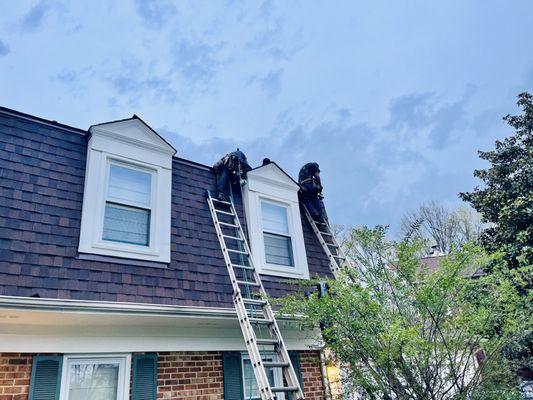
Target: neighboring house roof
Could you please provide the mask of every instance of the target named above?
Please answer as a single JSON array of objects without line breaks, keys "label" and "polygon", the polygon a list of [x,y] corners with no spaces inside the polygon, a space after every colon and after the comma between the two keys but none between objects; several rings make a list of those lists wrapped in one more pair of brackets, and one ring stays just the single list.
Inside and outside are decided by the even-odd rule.
[{"label": "neighboring house roof", "polygon": [[420,258],[420,264],[430,272],[434,272],[438,269],[440,265],[440,261],[446,257],[445,255],[439,255],[437,256],[429,256]]},{"label": "neighboring house roof", "polygon": [[[172,186],[171,261],[167,268],[155,263],[125,260],[96,256],[79,256],[78,251],[87,148],[86,131],[0,107],[0,232],[0,295],[29,297],[35,295],[48,298],[146,303],[217,307],[232,307],[231,288],[227,271],[205,197],[207,190],[215,190],[215,175],[209,167],[177,157],[173,157]],[[305,217],[302,221],[310,274],[330,274],[328,260]],[[280,297],[292,288],[278,277],[262,276],[263,283],[269,294]],[[242,198],[235,196],[236,208],[242,217]]]},{"label": "neighboring house roof", "polygon": [[[433,255],[429,256],[420,258],[420,265],[427,269],[430,273],[434,272],[438,270],[440,266],[442,261],[446,259],[447,255]],[[466,275],[472,278],[478,278],[484,275],[483,270],[473,266],[467,269]]]}]

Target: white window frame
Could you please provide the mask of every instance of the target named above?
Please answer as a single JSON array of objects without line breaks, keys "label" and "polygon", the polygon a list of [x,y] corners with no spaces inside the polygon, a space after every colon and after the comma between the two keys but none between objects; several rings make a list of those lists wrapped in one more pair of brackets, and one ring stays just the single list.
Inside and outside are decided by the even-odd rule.
[{"label": "white window frame", "polygon": [[[259,198],[260,201],[259,205],[261,213],[261,220],[260,218],[263,246],[264,258],[265,266],[272,269],[285,268],[296,268],[294,249],[293,243],[294,237],[292,218],[290,204],[272,200],[271,198],[267,198],[261,195]],[[264,233],[286,237],[290,238],[290,247],[291,253],[292,265],[285,265],[268,263],[266,259],[266,246],[264,242]],[[268,203],[285,209],[287,221],[288,229],[288,233],[283,233],[272,231],[266,230],[263,223],[262,206],[263,203]]]},{"label": "white window frame", "polygon": [[[157,170],[148,168],[142,165],[124,162],[125,161],[108,156],[106,164],[105,189],[105,193],[102,204],[98,206],[103,208],[99,228],[101,235],[100,241],[92,245],[103,248],[122,248],[126,251],[131,248],[135,252],[143,252],[143,249],[149,251],[153,254],[156,254],[153,243],[153,238],[155,234],[154,222],[157,216],[157,201],[155,192],[157,189]],[[116,165],[125,168],[151,174],[150,201],[150,217],[148,237],[148,246],[126,243],[103,239],[103,231],[105,219],[105,210],[108,200],[108,195],[111,165]],[[123,203],[112,202],[113,203],[130,207],[138,207]]]},{"label": "white window frame", "polygon": [[[107,124],[103,127],[90,128],[91,136],[88,145],[84,193],[80,231],[79,253],[84,253],[166,263],[170,263],[172,161],[172,154],[155,134],[141,122],[134,119]],[[103,240],[103,229],[110,168],[111,164],[152,173],[150,211],[149,246]]]},{"label": "white window frame", "polygon": [[[243,194],[243,198],[251,249],[256,268],[260,274],[300,279],[308,279],[310,275],[308,265],[301,219],[299,202],[297,192],[300,187],[288,177],[274,164],[272,163],[249,172]],[[261,205],[262,200],[268,202],[286,207],[293,257],[294,266],[285,266],[266,262]]]},{"label": "white window frame", "polygon": [[[245,377],[245,371],[244,364],[245,360],[250,361],[250,358],[247,352],[241,352],[241,369],[242,373],[241,378],[243,389],[244,398],[249,400],[249,393],[247,396],[246,390],[247,392]],[[279,387],[283,386],[283,376],[281,368],[273,368],[274,386]],[[276,353],[272,352],[266,352],[262,354],[264,359],[272,359],[273,362],[278,360]],[[285,394],[283,393],[276,393],[276,400],[285,400]],[[260,395],[259,397],[253,397],[252,399],[260,399]],[[253,371],[253,365],[252,367],[252,373]],[[254,378],[255,380],[255,373]]]},{"label": "white window frame", "polygon": [[63,357],[63,364],[61,378],[60,393],[59,400],[68,400],[68,392],[70,380],[70,367],[72,364],[83,363],[89,364],[90,363],[119,363],[119,369],[117,387],[117,400],[129,400],[130,377],[131,365],[131,354],[70,354]]}]

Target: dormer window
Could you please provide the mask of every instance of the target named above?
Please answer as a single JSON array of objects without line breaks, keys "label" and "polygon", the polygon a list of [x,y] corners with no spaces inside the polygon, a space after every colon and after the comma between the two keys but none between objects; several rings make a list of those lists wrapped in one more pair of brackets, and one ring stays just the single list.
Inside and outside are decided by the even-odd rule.
[{"label": "dormer window", "polygon": [[247,182],[243,194],[251,249],[257,269],[262,274],[295,278],[309,278],[309,274],[302,227],[298,197],[299,185],[274,163],[271,163],[255,169],[247,173]]},{"label": "dormer window", "polygon": [[172,165],[172,160],[175,150],[141,120],[135,116],[130,119],[91,126],[88,150],[79,249],[80,253],[93,254],[166,263],[170,262],[170,244]]},{"label": "dormer window", "polygon": [[109,169],[102,240],[145,246],[149,246],[150,234],[152,185],[152,172],[110,162]]}]

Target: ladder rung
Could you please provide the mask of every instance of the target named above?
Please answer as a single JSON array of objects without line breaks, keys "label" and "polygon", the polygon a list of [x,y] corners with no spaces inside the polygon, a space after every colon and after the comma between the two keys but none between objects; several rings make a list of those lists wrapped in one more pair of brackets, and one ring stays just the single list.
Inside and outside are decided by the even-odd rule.
[{"label": "ladder rung", "polygon": [[259,324],[270,325],[274,322],[271,320],[270,320],[259,318],[249,318],[250,323],[255,324]]},{"label": "ladder rung", "polygon": [[232,264],[232,265],[234,268],[238,268],[250,270],[254,270],[254,267],[245,265],[236,264]]},{"label": "ladder rung", "polygon": [[333,243],[326,243],[326,245],[329,245],[327,246],[338,248],[339,246],[337,244]]},{"label": "ladder rung", "polygon": [[271,391],[274,392],[283,392],[288,393],[292,392],[296,392],[300,389],[297,387],[271,387]]},{"label": "ladder rung", "polygon": [[327,232],[320,231],[318,232],[322,235],[333,236],[331,233]]},{"label": "ladder rung", "polygon": [[243,298],[243,302],[246,304],[254,305],[258,305],[263,306],[267,304],[267,301],[263,300],[255,299],[251,299]]},{"label": "ladder rung", "polygon": [[227,235],[222,235],[224,238],[229,239],[240,241],[244,241],[244,239],[240,237],[233,236]]},{"label": "ladder rung", "polygon": [[278,345],[279,343],[279,341],[275,339],[256,339],[257,346],[258,345]]},{"label": "ladder rung", "polygon": [[250,282],[238,280],[236,280],[236,283],[239,284],[251,286],[254,286],[259,287],[260,285],[259,283],[255,282]]},{"label": "ladder rung", "polygon": [[249,253],[238,250],[231,249],[227,249],[228,252],[237,253],[235,254],[240,254],[249,255],[247,254]]},{"label": "ladder rung", "polygon": [[238,226],[234,224],[224,222],[220,222],[219,220],[219,224],[225,226],[236,228],[238,228]]},{"label": "ladder rung", "polygon": [[231,202],[229,202],[217,199],[212,197],[211,200],[218,203],[222,204],[231,205]]},{"label": "ladder rung", "polygon": [[219,209],[215,209],[216,212],[222,214],[233,216],[236,215],[232,212],[230,212],[219,210]]},{"label": "ladder rung", "polygon": [[287,367],[291,364],[284,362],[263,362],[263,366],[267,368],[282,368]]},{"label": "ladder rung", "polygon": [[345,260],[347,258],[345,257],[344,257],[333,255],[334,258],[339,259]]}]

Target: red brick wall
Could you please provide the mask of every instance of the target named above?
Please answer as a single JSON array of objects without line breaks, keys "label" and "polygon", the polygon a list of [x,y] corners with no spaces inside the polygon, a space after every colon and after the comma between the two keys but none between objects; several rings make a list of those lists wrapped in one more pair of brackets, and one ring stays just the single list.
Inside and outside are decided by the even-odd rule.
[{"label": "red brick wall", "polygon": [[324,391],[319,353],[318,351],[309,350],[300,352],[300,367],[301,367],[305,399],[308,400],[324,400]]},{"label": "red brick wall", "polygon": [[158,354],[158,399],[184,399],[207,400],[223,400],[223,384],[222,353],[218,352],[164,352]]},{"label": "red brick wall", "polygon": [[32,367],[32,354],[24,353],[0,353],[0,400],[27,400],[28,398],[31,371]]},{"label": "red brick wall", "polygon": [[[222,352],[163,352],[158,354],[158,399],[173,400],[177,399],[214,400],[224,400],[223,385]],[[0,400],[27,400],[28,398],[33,355],[25,353],[0,353]],[[303,351],[300,360],[306,400],[322,400],[324,396],[319,355],[317,351]]]},{"label": "red brick wall", "polygon": [[[223,385],[222,352],[198,352],[194,353],[186,352],[159,353],[158,362],[158,399],[224,400]],[[324,392],[320,360],[318,351],[304,351],[299,354],[304,386],[304,392],[306,400],[323,400]]]}]

